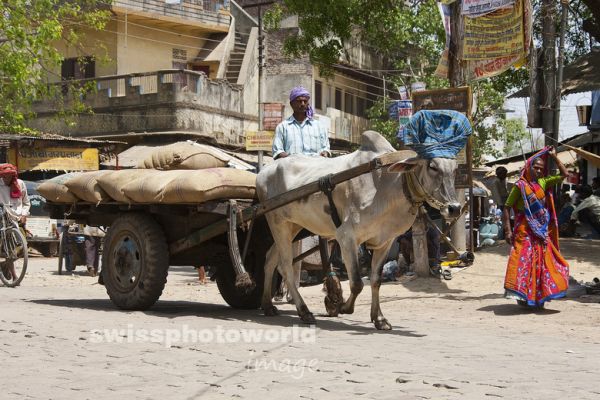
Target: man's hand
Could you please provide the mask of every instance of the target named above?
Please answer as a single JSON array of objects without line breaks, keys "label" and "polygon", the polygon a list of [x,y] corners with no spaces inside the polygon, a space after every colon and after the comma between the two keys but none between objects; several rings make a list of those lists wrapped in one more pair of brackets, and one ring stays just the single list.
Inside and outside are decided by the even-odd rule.
[{"label": "man's hand", "polygon": [[21,216],[19,219],[19,223],[23,224],[23,226],[26,222],[27,218],[26,216]]},{"label": "man's hand", "polygon": [[553,157],[554,158],[556,158],[557,155],[556,148],[552,146],[551,147],[549,151],[549,155]]},{"label": "man's hand", "polygon": [[513,242],[513,236],[511,231],[510,230],[506,230],[505,233],[505,239],[506,243],[512,246]]}]

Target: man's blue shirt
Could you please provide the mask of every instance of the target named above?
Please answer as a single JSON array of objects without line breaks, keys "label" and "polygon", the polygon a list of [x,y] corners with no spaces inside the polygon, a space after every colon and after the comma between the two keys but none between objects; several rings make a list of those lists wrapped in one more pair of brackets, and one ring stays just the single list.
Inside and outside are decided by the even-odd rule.
[{"label": "man's blue shirt", "polygon": [[301,154],[318,156],[324,151],[329,153],[330,148],[327,130],[317,120],[307,118],[301,123],[296,120],[293,115],[279,124],[276,129],[272,150],[274,159],[281,153],[285,152],[290,155],[295,154]]}]

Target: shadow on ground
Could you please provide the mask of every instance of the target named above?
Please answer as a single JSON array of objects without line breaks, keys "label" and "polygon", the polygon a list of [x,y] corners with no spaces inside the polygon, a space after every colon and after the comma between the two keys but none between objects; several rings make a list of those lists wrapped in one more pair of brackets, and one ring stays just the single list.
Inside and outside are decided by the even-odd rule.
[{"label": "shadow on ground", "polygon": [[[160,300],[148,311],[128,311],[120,310],[114,306],[110,300],[106,299],[41,299],[39,300],[30,300],[31,303],[60,307],[85,309],[99,311],[111,311],[125,313],[140,312],[153,317],[174,318],[188,316],[193,316],[217,320],[231,321],[252,322],[268,326],[289,327],[302,324],[295,310],[279,310],[280,315],[273,317],[267,317],[263,315],[261,310],[239,310],[223,305],[184,301],[164,301]],[[329,331],[348,331],[355,335],[370,335],[374,333],[411,337],[422,337],[427,335],[396,327],[391,331],[377,331],[372,324],[366,325],[367,321],[351,321],[317,315],[317,328]]]},{"label": "shadow on ground", "polygon": [[547,315],[559,313],[560,311],[551,309],[552,305],[551,304],[547,304],[544,309],[538,309],[531,307],[525,307],[518,305],[514,302],[515,303],[498,304],[481,307],[477,311],[489,312],[493,312],[495,315],[502,316],[527,315],[532,314]]}]

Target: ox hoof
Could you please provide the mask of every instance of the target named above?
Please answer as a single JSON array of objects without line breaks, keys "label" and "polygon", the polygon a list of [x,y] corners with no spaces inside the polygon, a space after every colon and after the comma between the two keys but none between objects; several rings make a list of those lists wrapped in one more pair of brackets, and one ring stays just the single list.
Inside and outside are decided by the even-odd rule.
[{"label": "ox hoof", "polygon": [[308,312],[300,316],[302,321],[307,324],[314,325],[316,324],[316,320],[314,316],[311,312]]},{"label": "ox hoof", "polygon": [[339,314],[339,308],[340,310],[339,303],[338,303],[330,299],[327,295],[324,300],[326,310],[329,317],[337,317]]},{"label": "ox hoof", "polygon": [[271,306],[263,307],[265,317],[266,316],[275,316],[279,315],[279,311],[278,310],[274,305],[269,305]]},{"label": "ox hoof", "polygon": [[377,319],[374,322],[375,326],[377,330],[392,330],[392,327],[387,320],[385,318],[381,320]]},{"label": "ox hoof", "polygon": [[346,306],[345,304],[340,307],[340,313],[345,314],[353,314],[354,312],[354,305],[348,306]]}]

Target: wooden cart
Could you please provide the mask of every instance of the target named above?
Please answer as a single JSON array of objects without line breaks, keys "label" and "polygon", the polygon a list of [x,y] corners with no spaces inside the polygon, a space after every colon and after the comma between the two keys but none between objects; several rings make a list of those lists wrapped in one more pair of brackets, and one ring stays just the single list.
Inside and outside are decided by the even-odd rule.
[{"label": "wooden cart", "polygon": [[[261,203],[244,200],[227,199],[196,204],[139,204],[101,203],[97,205],[88,203],[62,204],[48,203],[52,218],[66,218],[93,226],[109,227],[104,242],[100,282],[104,284],[113,303],[122,309],[133,310],[143,310],[152,306],[159,298],[165,285],[169,266],[185,266],[208,265],[216,268],[216,281],[222,297],[232,307],[246,309],[259,308],[264,282],[264,264],[266,253],[273,242],[264,214],[270,211],[320,191],[325,187],[333,188],[340,183],[407,157],[405,151],[383,154],[369,162],[336,174],[326,176]],[[328,260],[325,242],[320,245],[296,257],[294,261],[300,260],[320,249],[322,260]]]}]

